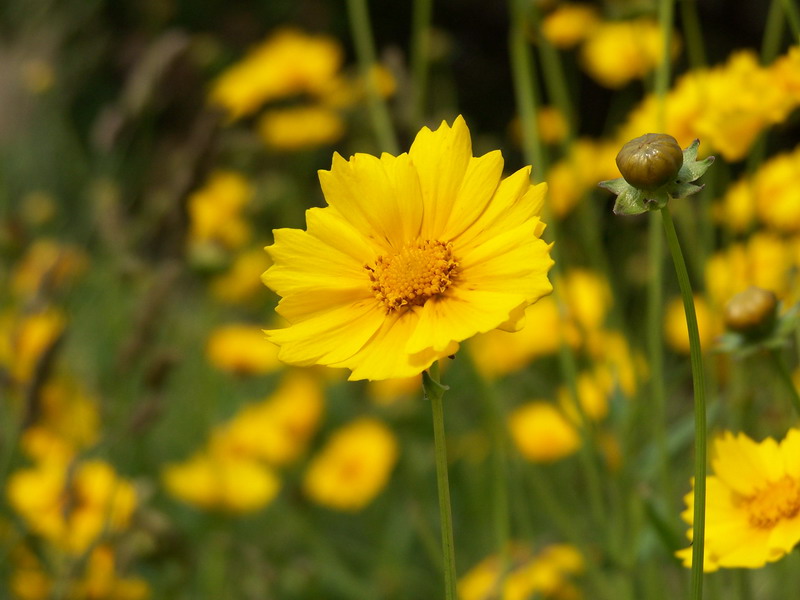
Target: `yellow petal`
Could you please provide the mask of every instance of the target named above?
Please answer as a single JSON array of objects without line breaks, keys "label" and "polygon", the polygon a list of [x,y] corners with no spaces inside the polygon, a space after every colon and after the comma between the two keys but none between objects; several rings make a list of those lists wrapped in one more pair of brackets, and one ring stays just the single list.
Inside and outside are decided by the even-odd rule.
[{"label": "yellow petal", "polygon": [[409,155],[418,173],[422,192],[424,207],[424,218],[421,234],[424,239],[444,239],[443,233],[452,212],[454,201],[462,185],[464,175],[472,158],[472,149],[470,133],[463,118],[459,115],[450,128],[444,121],[435,132],[425,127],[418,133],[409,151]]},{"label": "yellow petal", "polygon": [[454,239],[474,223],[479,216],[487,207],[499,185],[503,167],[503,159],[500,151],[493,151],[479,158],[475,157],[471,158],[463,179],[462,184],[453,203],[449,219],[441,239],[448,240]]}]

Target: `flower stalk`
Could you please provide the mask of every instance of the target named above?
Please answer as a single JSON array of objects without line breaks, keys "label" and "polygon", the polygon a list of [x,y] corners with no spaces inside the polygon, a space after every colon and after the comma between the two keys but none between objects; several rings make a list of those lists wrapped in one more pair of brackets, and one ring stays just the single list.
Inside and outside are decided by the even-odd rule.
[{"label": "flower stalk", "polygon": [[693,541],[692,551],[691,600],[701,600],[703,593],[703,569],[705,537],[706,471],[707,439],[705,381],[698,326],[692,290],[685,262],[677,236],[669,208],[666,204],[661,209],[662,220],[670,253],[674,264],[685,311],[689,338],[694,397],[695,439],[694,490]]},{"label": "flower stalk", "polygon": [[428,371],[423,372],[423,387],[425,396],[431,403],[433,423],[438,493],[445,587],[445,600],[456,600],[456,578],[455,557],[450,498],[443,405],[442,401],[444,393],[448,388],[440,383],[438,362],[433,364]]}]

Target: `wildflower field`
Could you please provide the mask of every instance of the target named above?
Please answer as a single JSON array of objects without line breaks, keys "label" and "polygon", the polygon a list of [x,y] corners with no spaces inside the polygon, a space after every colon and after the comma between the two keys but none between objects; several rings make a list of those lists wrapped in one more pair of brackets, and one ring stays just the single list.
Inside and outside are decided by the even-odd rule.
[{"label": "wildflower field", "polygon": [[770,600],[800,598],[800,5],[796,1],[643,0],[372,1],[2,0],[0,18],[0,600]]}]

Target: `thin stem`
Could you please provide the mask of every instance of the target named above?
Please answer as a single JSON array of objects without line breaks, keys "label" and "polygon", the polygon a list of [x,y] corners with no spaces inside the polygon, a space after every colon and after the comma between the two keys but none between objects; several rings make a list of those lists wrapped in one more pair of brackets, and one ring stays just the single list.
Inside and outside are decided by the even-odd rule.
[{"label": "thin stem", "polygon": [[538,104],[535,85],[534,66],[531,56],[530,45],[526,35],[526,11],[529,4],[522,0],[509,0],[511,10],[510,47],[511,62],[516,101],[523,133],[523,149],[526,161],[534,166],[533,177],[536,182],[543,181],[546,168],[544,157],[544,151],[538,132],[536,113]]},{"label": "thin stem", "polygon": [[484,401],[487,419],[487,426],[492,444],[492,455],[494,471],[492,479],[493,502],[492,511],[495,540],[498,550],[500,576],[497,580],[497,588],[494,593],[501,594],[503,582],[510,563],[509,549],[510,529],[510,516],[508,486],[509,479],[508,468],[508,438],[505,425],[505,413],[501,398],[492,382],[482,375],[475,365],[471,355],[467,352],[472,373],[477,380],[481,396]]},{"label": "thin stem", "polygon": [[681,0],[681,12],[682,30],[686,39],[687,51],[690,66],[695,69],[707,66],[707,60],[704,47],[704,39],[700,25],[700,21],[697,9],[698,0]]},{"label": "thin stem", "polygon": [[761,55],[761,62],[765,65],[771,63],[779,53],[781,44],[785,19],[783,10],[781,6],[781,0],[772,0],[768,11],[766,23],[762,40]]},{"label": "thin stem", "polygon": [[391,121],[387,106],[379,91],[376,78],[377,61],[367,4],[367,0],[348,0],[348,10],[349,20],[361,76],[366,83],[369,111],[375,133],[381,149],[395,155],[399,154],[399,147]]},{"label": "thin stem", "polygon": [[411,70],[413,85],[412,114],[411,113],[412,122],[415,127],[420,125],[423,120],[425,112],[425,104],[428,80],[432,10],[433,0],[414,0],[412,18],[411,65]]},{"label": "thin stem", "polygon": [[783,8],[788,20],[791,31],[793,36],[798,43],[800,43],[800,11],[793,0],[782,0]]},{"label": "thin stem", "polygon": [[654,90],[659,100],[658,105],[658,117],[659,127],[662,131],[665,127],[665,102],[664,102],[669,85],[671,73],[670,52],[672,44],[672,24],[674,17],[674,7],[673,0],[660,0],[658,6],[658,12],[660,28],[662,39],[662,56],[656,70]]},{"label": "thin stem", "polygon": [[773,366],[782,383],[787,390],[794,409],[800,418],[800,396],[789,371],[779,351],[774,348],[771,352],[773,360],[769,361]]},{"label": "thin stem", "polygon": [[445,600],[456,600],[456,573],[448,472],[442,397],[447,388],[438,381],[439,375],[438,363],[434,363],[428,371],[423,374],[423,385],[425,396],[430,402],[432,408],[439,506],[444,568],[445,590]]},{"label": "thin stem", "polygon": [[683,301],[689,337],[694,397],[695,437],[694,492],[693,540],[691,586],[691,600],[701,600],[703,593],[703,569],[705,538],[706,470],[706,459],[707,449],[705,381],[699,334],[692,290],[686,266],[668,206],[664,206],[661,211],[667,242],[673,261]]}]

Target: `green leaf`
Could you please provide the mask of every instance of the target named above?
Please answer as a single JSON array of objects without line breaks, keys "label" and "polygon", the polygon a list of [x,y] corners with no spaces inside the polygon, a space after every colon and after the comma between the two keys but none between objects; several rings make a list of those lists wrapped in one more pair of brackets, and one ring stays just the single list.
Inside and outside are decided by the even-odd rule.
[{"label": "green leaf", "polygon": [[613,209],[614,213],[620,215],[634,215],[643,213],[648,211],[648,207],[645,204],[644,192],[626,184],[627,186],[618,196]]}]

